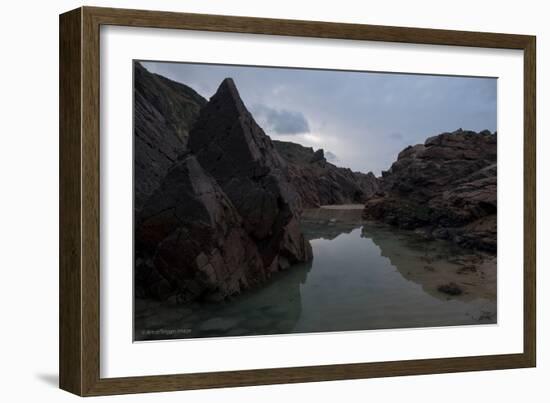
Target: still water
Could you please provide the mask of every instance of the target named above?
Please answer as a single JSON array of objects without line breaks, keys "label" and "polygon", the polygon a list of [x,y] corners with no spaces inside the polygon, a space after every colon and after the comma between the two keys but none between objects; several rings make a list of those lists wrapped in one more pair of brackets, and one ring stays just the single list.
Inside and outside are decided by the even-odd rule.
[{"label": "still water", "polygon": [[[135,340],[256,335],[442,326],[496,323],[496,258],[459,248],[449,242],[425,240],[419,235],[360,220],[360,210],[346,206],[346,210],[328,209],[306,210],[302,219],[302,227],[313,248],[313,261],[295,266],[275,276],[262,288],[247,292],[227,302],[178,306],[141,299],[135,301]],[[457,285],[463,292],[459,295],[448,295],[437,289],[448,282]]]}]

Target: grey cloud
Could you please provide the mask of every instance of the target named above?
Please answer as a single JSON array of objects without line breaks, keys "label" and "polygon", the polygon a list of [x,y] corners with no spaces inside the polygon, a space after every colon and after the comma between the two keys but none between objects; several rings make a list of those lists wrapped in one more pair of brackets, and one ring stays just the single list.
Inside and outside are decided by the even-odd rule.
[{"label": "grey cloud", "polygon": [[426,138],[447,131],[453,131],[460,127],[470,130],[497,130],[497,79],[489,78],[317,70],[284,68],[178,63],[146,62],[145,66],[152,71],[190,86],[207,98],[211,97],[225,76],[233,78],[246,105],[269,135],[280,140],[294,141],[309,147],[329,149],[339,157],[338,165],[364,172],[373,171],[376,175],[390,167],[397,155],[405,146],[423,143]]},{"label": "grey cloud", "polygon": [[277,109],[269,107],[265,105],[254,105],[251,109],[253,115],[263,128],[278,134],[291,134],[310,133],[310,128],[308,122],[303,113],[284,109]]}]

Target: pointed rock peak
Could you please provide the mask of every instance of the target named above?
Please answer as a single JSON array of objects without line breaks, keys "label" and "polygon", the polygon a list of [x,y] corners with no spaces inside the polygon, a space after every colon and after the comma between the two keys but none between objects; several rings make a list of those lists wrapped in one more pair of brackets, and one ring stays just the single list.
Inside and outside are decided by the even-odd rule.
[{"label": "pointed rock peak", "polygon": [[223,80],[219,86],[215,94],[211,97],[210,101],[212,104],[229,105],[235,105],[240,112],[247,109],[246,108],[241,98],[235,83],[232,78],[228,77]]},{"label": "pointed rock peak", "polygon": [[226,77],[221,83],[218,89],[218,93],[220,91],[226,91],[233,92],[238,94],[238,93],[234,80],[230,77]]}]

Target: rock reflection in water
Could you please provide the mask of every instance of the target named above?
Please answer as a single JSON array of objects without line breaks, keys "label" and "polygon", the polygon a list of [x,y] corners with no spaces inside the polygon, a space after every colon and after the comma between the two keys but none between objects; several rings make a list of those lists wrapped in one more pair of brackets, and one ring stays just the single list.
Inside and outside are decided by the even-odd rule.
[{"label": "rock reflection in water", "polygon": [[[442,241],[427,241],[414,234],[371,223],[365,223],[360,220],[361,210],[323,209],[306,210],[301,222],[305,236],[311,241],[314,257],[312,262],[295,266],[277,275],[264,287],[250,291],[223,303],[198,304],[182,307],[137,299],[135,307],[135,340],[279,334],[459,325],[490,323],[496,323],[496,258],[473,253]],[[454,282],[464,291],[461,295],[451,296],[438,291],[438,285]]]},{"label": "rock reflection in water", "polygon": [[227,301],[216,303],[195,303],[184,307],[149,300],[137,299],[135,307],[135,340],[152,340],[228,336],[261,335],[291,333],[301,315],[301,287],[305,282],[312,265],[312,261],[294,266],[288,270],[275,274],[269,283],[262,288],[244,293]]},{"label": "rock reflection in water", "polygon": [[362,226],[361,214],[362,210],[356,208],[342,209],[342,210],[326,208],[317,208],[315,209],[308,209],[303,212],[301,219],[302,230],[306,239],[311,240],[317,239],[332,240],[341,234],[348,234],[353,230]]},{"label": "rock reflection in water", "polygon": [[[387,258],[393,267],[395,267],[404,278],[422,286],[423,290],[436,298],[446,300],[452,298],[467,301],[483,298],[490,300],[496,300],[496,257],[485,253],[464,249],[453,243],[439,240],[432,240],[428,241],[421,236],[413,233],[396,230],[387,226],[374,223],[364,223],[361,236],[371,240],[380,248],[381,256]],[[452,283],[456,284],[463,292],[459,295],[451,296],[438,291],[439,286]]]}]

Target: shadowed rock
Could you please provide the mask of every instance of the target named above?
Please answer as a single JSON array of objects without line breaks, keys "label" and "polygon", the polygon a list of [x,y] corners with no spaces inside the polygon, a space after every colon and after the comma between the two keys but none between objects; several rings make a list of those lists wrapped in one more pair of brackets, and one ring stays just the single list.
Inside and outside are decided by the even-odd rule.
[{"label": "shadowed rock", "polygon": [[172,167],[159,187],[146,203],[136,229],[136,250],[140,253],[136,262],[136,287],[145,295],[149,294],[162,299],[175,295],[181,303],[202,298],[218,300],[239,292],[245,288],[262,283],[269,276],[264,267],[256,245],[244,230],[240,216],[231,202],[212,177],[203,170],[194,156],[186,155]]},{"label": "shadowed rock", "polygon": [[200,108],[205,104],[206,100],[189,87],[148,71],[137,61],[134,65],[134,151],[135,208],[138,214],[146,200],[156,189],[166,174],[168,169],[176,160],[178,154],[185,150],[189,131],[192,125],[198,116]]},{"label": "shadowed rock", "polygon": [[275,147],[281,156],[288,162],[290,181],[296,189],[300,196],[304,206],[310,208],[325,205],[342,204],[363,203],[378,190],[378,183],[376,177],[370,172],[366,174],[354,172],[347,168],[337,167],[326,160],[323,149],[315,151],[310,147],[306,147],[291,142],[273,141]]},{"label": "shadowed rock", "polygon": [[274,271],[285,268],[290,264],[311,259],[311,248],[301,232],[297,218],[301,210],[300,198],[289,182],[286,163],[275,149],[271,140],[257,124],[245,106],[232,79],[228,78],[221,83],[216,93],[202,110],[198,119],[190,133],[189,148],[196,156],[202,166],[218,183],[242,217],[245,230],[256,242],[265,266]]}]

